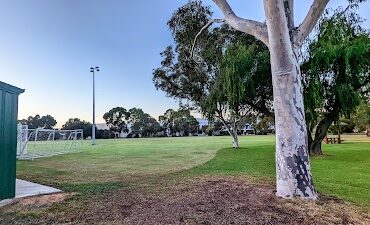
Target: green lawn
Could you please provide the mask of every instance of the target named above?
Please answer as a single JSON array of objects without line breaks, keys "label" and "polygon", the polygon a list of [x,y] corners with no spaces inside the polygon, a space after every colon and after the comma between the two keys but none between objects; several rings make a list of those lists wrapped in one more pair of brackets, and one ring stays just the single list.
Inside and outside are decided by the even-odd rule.
[{"label": "green lawn", "polygon": [[[40,159],[33,161],[18,161],[17,177],[55,186],[68,191],[89,192],[148,183],[154,180],[164,182],[166,178],[211,175],[233,175],[257,178],[253,181],[274,182],[275,171],[274,156],[274,136],[244,136],[240,138],[242,148],[236,151],[230,148],[231,142],[230,137],[198,137],[104,140],[98,140],[98,145],[92,146],[86,141],[81,152]],[[351,137],[346,137],[346,143],[339,145],[324,145],[324,151],[327,155],[323,157],[313,158],[312,163],[313,176],[319,192],[348,200],[367,207],[370,206],[370,139],[355,140]]]}]

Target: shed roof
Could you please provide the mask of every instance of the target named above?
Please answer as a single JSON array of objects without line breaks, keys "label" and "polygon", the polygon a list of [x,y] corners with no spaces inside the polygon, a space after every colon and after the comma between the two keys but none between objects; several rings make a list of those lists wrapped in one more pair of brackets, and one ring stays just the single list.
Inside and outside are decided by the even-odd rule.
[{"label": "shed roof", "polygon": [[4,90],[10,93],[15,94],[20,94],[24,92],[25,90],[8,84],[0,81],[0,90]]}]

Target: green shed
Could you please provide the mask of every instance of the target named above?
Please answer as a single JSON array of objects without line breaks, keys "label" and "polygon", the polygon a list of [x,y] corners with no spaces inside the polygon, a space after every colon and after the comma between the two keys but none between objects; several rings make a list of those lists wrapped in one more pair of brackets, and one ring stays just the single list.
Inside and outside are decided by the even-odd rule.
[{"label": "green shed", "polygon": [[24,92],[24,90],[7,84],[0,81],[0,200],[11,198],[15,197],[16,168],[17,127],[18,101],[18,95]]}]

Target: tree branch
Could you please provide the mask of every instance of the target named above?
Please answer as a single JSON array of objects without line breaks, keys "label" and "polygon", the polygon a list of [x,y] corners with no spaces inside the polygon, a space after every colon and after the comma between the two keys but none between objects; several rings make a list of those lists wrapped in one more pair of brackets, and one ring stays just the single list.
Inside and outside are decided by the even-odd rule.
[{"label": "tree branch", "polygon": [[221,121],[228,131],[229,135],[232,137],[234,137],[233,132],[232,134],[231,130],[229,126],[223,117],[222,114],[219,114],[218,116]]},{"label": "tree branch", "polygon": [[196,62],[199,60],[195,59],[194,58],[194,50],[196,43],[196,42],[198,38],[205,29],[206,29],[214,23],[222,23],[226,21],[223,19],[213,19],[209,21],[206,25],[201,28],[201,29],[197,34],[194,39],[193,44],[191,50],[191,58],[195,60]]},{"label": "tree branch", "polygon": [[311,32],[317,23],[320,17],[324,11],[329,1],[330,0],[314,0],[314,1],[301,25],[299,26],[295,32],[295,34],[294,38],[295,42],[294,44],[297,46],[301,46],[305,40]]},{"label": "tree branch", "polygon": [[268,46],[269,46],[267,27],[265,24],[255,21],[238,17],[233,11],[227,1],[228,0],[213,0],[214,3],[219,7],[223,14],[225,18],[225,21],[232,27],[237,30],[251,35],[255,37],[261,41]]},{"label": "tree branch", "polygon": [[287,20],[289,31],[289,35],[292,41],[293,35],[293,31],[295,26],[294,23],[294,1],[292,0],[284,0],[284,7],[285,13]]}]

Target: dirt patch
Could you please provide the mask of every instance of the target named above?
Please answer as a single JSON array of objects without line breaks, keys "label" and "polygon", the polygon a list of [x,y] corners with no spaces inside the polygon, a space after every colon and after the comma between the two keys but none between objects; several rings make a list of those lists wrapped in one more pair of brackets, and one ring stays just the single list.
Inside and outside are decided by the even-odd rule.
[{"label": "dirt patch", "polygon": [[56,203],[59,203],[63,201],[70,196],[74,195],[74,193],[58,193],[54,194],[44,195],[28,197],[17,199],[10,205],[6,207],[4,207],[6,212],[16,211],[20,211],[25,210],[29,208],[33,208],[48,207]]},{"label": "dirt patch", "polygon": [[137,224],[215,224],[219,225],[226,224],[298,224],[302,225],[309,224],[370,224],[370,213],[362,211],[358,208],[334,198],[325,198],[316,202],[310,202],[299,200],[285,200],[275,197],[273,187],[268,185],[248,185],[245,181],[234,178],[203,178],[198,180],[193,180],[164,191],[149,192],[134,190],[118,190],[94,195],[84,200],[83,207],[68,211],[76,203],[67,201],[64,202],[65,208],[50,210],[46,215],[26,221],[30,224]]},{"label": "dirt patch", "polygon": [[43,206],[49,206],[55,203],[61,202],[67,198],[67,197],[73,195],[69,193],[58,193],[56,194],[45,195],[27,198],[22,199],[18,201],[19,206],[34,206],[38,207]]},{"label": "dirt patch", "polygon": [[343,202],[333,198],[325,199],[315,202],[308,202],[300,200],[285,200],[275,197],[273,187],[268,185],[250,186],[240,179],[209,178],[198,180],[194,180],[161,193],[134,193],[127,191],[122,191],[114,193],[108,193],[89,203],[87,211],[69,220],[88,224],[99,221],[103,224],[108,222],[126,224],[215,224],[219,225],[224,224],[324,224],[370,224],[369,215]]}]

